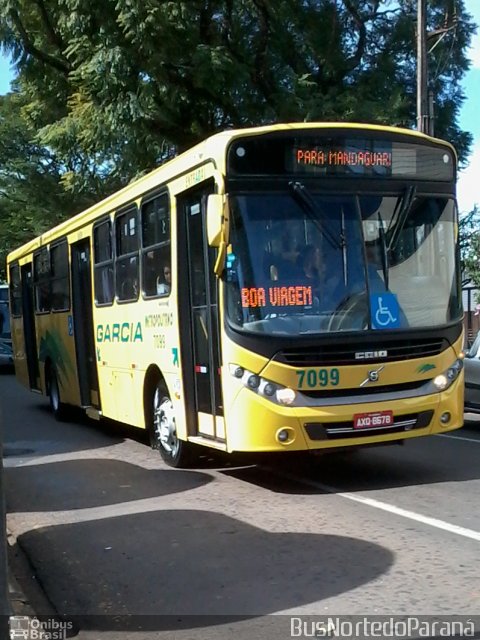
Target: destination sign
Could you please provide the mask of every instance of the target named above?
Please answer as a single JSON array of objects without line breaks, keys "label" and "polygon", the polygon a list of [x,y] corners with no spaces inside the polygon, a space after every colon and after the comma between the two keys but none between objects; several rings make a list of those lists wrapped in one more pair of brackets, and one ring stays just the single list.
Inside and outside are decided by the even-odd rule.
[{"label": "destination sign", "polygon": [[322,178],[338,177],[440,181],[454,181],[456,161],[453,151],[445,145],[411,137],[401,133],[354,131],[347,131],[323,132],[319,131],[278,132],[255,136],[235,139],[229,147],[227,158],[227,176],[233,178],[242,176],[301,175]]},{"label": "destination sign", "polygon": [[299,165],[304,166],[331,167],[337,167],[341,166],[348,167],[392,167],[392,152],[360,151],[353,151],[324,148],[303,148],[294,150],[294,162]]},{"label": "destination sign", "polygon": [[241,288],[241,300],[243,308],[274,307],[298,307],[311,306],[313,302],[312,286],[297,286],[248,287]]}]

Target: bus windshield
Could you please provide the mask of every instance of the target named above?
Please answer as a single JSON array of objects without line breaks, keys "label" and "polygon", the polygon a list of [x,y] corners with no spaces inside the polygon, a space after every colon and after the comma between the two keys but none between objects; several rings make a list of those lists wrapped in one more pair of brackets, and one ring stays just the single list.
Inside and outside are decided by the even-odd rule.
[{"label": "bus windshield", "polygon": [[353,331],[417,328],[440,326],[461,318],[461,300],[456,259],[456,212],[454,200],[445,196],[419,196],[412,187],[397,195],[317,193],[296,182],[289,193],[260,192],[232,195],[230,199],[231,219],[230,242],[225,271],[227,316],[235,328],[254,333],[295,335]]}]

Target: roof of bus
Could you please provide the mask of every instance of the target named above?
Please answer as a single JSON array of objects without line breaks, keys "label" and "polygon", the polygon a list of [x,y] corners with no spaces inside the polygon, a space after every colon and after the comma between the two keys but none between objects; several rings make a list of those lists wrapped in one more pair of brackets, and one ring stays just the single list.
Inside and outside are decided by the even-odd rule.
[{"label": "roof of bus", "polygon": [[224,150],[230,141],[236,138],[274,132],[305,129],[329,129],[336,128],[345,130],[352,129],[369,131],[382,131],[388,133],[403,134],[442,144],[449,147],[456,156],[455,149],[450,143],[413,130],[390,126],[356,123],[328,122],[295,122],[227,130],[214,134],[188,150],[108,196],[102,200],[14,250],[6,257],[9,263],[31,252],[56,238],[96,219],[133,201],[157,186],[167,183],[182,173],[192,170],[210,159],[214,160],[218,169],[224,173],[225,169],[225,153],[219,153],[220,149]]}]

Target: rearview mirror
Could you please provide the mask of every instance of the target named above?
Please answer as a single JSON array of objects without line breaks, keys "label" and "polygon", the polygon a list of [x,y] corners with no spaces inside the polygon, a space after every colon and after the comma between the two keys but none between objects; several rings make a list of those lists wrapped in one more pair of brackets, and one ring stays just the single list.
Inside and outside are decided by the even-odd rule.
[{"label": "rearview mirror", "polygon": [[217,258],[214,266],[214,270],[217,276],[221,275],[223,271],[229,238],[229,214],[227,200],[225,196],[221,194],[209,194],[207,202],[207,232],[208,242],[210,246],[218,248]]},{"label": "rearview mirror", "polygon": [[224,217],[225,197],[220,194],[209,194],[207,202],[207,236],[209,245],[215,247],[219,247],[222,239],[222,232],[224,229]]}]

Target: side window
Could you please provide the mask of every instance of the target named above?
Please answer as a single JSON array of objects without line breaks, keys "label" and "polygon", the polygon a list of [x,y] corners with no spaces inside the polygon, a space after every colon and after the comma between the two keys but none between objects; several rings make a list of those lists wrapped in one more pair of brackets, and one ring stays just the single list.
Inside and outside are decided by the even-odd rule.
[{"label": "side window", "polygon": [[60,244],[51,247],[50,251],[51,263],[51,308],[55,311],[64,311],[70,308],[69,268],[68,253],[68,243],[65,241]]},{"label": "side window", "polygon": [[12,316],[17,317],[22,316],[22,293],[21,282],[20,269],[18,265],[12,265],[10,268],[10,286],[11,308]]},{"label": "side window", "polygon": [[34,285],[35,311],[38,313],[45,313],[50,311],[51,304],[50,259],[48,251],[46,247],[34,255],[33,265],[34,275]]},{"label": "side window", "polygon": [[112,304],[114,297],[113,245],[112,244],[111,221],[108,219],[94,227],[93,234],[94,258],[94,281],[95,301],[97,305],[101,305]]},{"label": "side window", "polygon": [[169,201],[168,194],[164,193],[144,203],[141,210],[142,244],[142,264],[143,280],[142,287],[145,297],[160,296],[168,296],[172,287],[171,272],[171,246]]},{"label": "side window", "polygon": [[137,208],[133,208],[124,213],[118,214],[115,220],[116,253],[115,272],[115,282],[117,299],[121,301],[132,301],[138,299],[139,287],[139,247],[137,223]]}]

